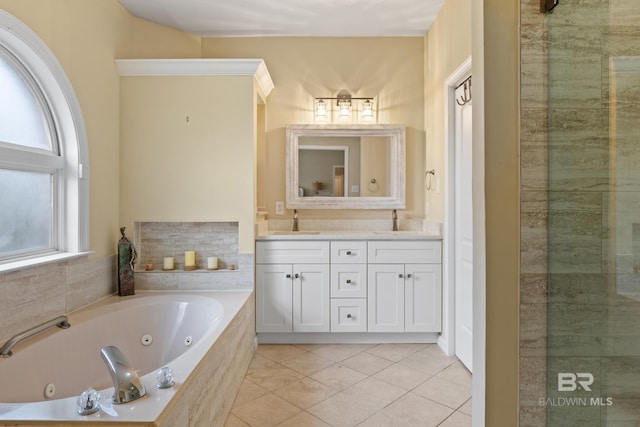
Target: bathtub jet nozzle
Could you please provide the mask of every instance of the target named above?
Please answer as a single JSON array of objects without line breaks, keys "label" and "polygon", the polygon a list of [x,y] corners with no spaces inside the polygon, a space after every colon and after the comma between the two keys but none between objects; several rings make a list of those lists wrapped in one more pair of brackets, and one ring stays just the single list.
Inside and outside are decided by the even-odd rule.
[{"label": "bathtub jet nozzle", "polygon": [[114,384],[114,394],[112,399],[113,403],[118,404],[130,402],[146,395],[146,390],[139,377],[136,371],[121,351],[116,346],[106,346],[101,349],[101,355],[107,366]]}]

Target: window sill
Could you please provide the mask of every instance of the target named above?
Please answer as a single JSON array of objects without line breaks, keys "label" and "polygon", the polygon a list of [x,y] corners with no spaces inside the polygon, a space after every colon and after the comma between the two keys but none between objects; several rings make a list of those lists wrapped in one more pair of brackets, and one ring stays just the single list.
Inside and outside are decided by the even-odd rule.
[{"label": "window sill", "polygon": [[60,253],[28,259],[19,260],[0,265],[0,273],[5,273],[26,268],[35,267],[47,264],[55,263],[67,260],[85,257],[93,253],[93,251],[85,251],[87,252],[71,253]]}]

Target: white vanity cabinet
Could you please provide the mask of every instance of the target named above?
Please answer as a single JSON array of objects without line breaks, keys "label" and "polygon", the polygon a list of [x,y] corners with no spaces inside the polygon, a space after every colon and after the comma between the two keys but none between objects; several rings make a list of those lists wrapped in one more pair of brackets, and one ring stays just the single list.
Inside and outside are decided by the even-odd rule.
[{"label": "white vanity cabinet", "polygon": [[315,241],[273,241],[271,242],[256,242],[256,332],[330,332],[330,306],[329,291],[330,287],[329,250],[329,242]]},{"label": "white vanity cabinet", "polygon": [[[256,241],[256,328],[261,342],[279,343],[288,342],[399,342],[435,342],[442,324],[441,244],[439,240],[408,239],[404,240],[363,239],[357,240],[337,239],[333,240],[301,239],[283,240],[276,239]],[[295,334],[302,332],[313,334]]]},{"label": "white vanity cabinet", "polygon": [[433,241],[375,241],[368,244],[368,286],[367,303],[369,332],[440,332],[442,312],[441,281],[441,243]]}]

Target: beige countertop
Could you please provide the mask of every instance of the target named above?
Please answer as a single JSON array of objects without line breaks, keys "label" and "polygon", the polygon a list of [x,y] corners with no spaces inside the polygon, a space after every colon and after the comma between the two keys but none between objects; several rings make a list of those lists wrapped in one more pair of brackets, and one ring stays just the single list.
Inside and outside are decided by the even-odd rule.
[{"label": "beige countertop", "polygon": [[382,230],[378,231],[372,230],[324,230],[320,231],[306,230],[301,231],[269,231],[257,236],[256,240],[260,241],[271,240],[442,240],[442,236],[438,234],[429,233],[421,231],[400,231]]}]

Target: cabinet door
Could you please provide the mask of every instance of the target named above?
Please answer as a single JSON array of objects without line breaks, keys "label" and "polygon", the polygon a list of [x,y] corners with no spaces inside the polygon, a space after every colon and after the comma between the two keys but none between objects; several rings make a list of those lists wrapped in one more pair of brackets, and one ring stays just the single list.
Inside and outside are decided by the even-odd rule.
[{"label": "cabinet door", "polygon": [[405,332],[441,332],[442,305],[441,300],[441,264],[407,264],[405,267]]},{"label": "cabinet door", "polygon": [[366,298],[333,298],[331,301],[331,332],[367,332],[367,317]]},{"label": "cabinet door", "polygon": [[331,297],[350,298],[358,297],[359,298],[366,298],[367,294],[367,268],[366,264],[331,264]]},{"label": "cabinet door", "polygon": [[337,242],[331,242],[331,263],[349,263],[353,264],[356,263],[367,263],[367,242],[363,241],[339,241]]},{"label": "cabinet door", "polygon": [[293,332],[330,332],[330,300],[329,296],[330,284],[329,264],[293,264]]},{"label": "cabinet door", "polygon": [[404,269],[404,265],[400,264],[369,264],[368,270],[368,332],[403,332],[405,319],[404,310],[405,298],[404,294],[405,288]]},{"label": "cabinet door", "polygon": [[269,264],[267,265],[256,265],[256,332],[292,332],[292,266],[289,264]]}]

